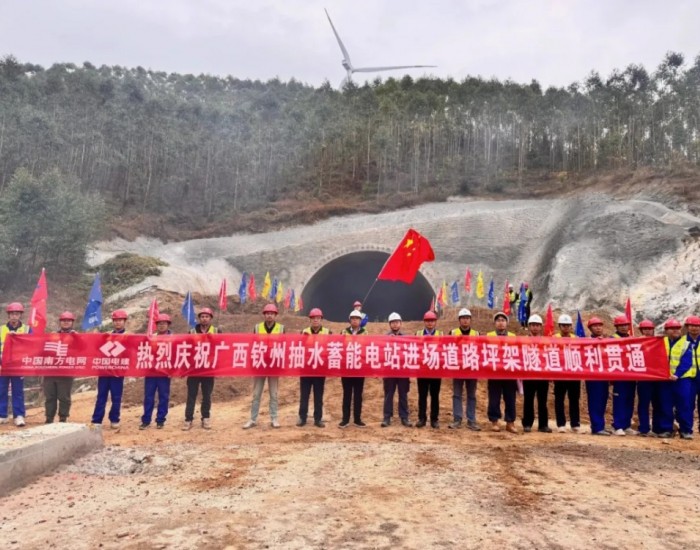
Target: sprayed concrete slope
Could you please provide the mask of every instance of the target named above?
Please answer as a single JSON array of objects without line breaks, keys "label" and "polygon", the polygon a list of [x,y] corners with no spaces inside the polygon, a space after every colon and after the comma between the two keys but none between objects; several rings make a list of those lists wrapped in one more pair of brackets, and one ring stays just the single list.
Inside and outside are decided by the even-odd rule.
[{"label": "sprayed concrete slope", "polygon": [[550,302],[563,309],[607,308],[615,312],[630,294],[637,310],[658,319],[668,314],[682,315],[695,309],[699,289],[700,243],[689,235],[689,229],[700,225],[700,219],[654,202],[638,200],[617,200],[603,194],[552,200],[488,201],[451,201],[374,215],[353,215],[268,233],[195,240],[164,244],[156,239],[140,238],[132,242],[119,239],[96,244],[90,261],[94,266],[123,251],[158,257],[169,263],[160,277],[152,277],[112,298],[118,300],[152,287],[183,293],[188,290],[216,295],[222,277],[227,277],[233,294],[243,271],[256,273],[260,290],[264,273],[270,271],[281,278],[286,288],[301,288],[327,262],[345,254],[366,250],[392,251],[408,227],[413,227],[430,239],[438,259],[431,264],[424,264],[423,273],[434,286],[445,280],[462,280],[466,265],[475,273],[482,270],[487,281],[493,274],[499,290],[505,279],[530,282],[535,292],[535,307]]}]

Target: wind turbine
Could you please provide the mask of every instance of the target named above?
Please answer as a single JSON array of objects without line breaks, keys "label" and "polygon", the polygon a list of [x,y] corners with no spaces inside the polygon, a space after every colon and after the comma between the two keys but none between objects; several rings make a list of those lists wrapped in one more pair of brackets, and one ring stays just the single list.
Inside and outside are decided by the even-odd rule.
[{"label": "wind turbine", "polygon": [[428,68],[437,67],[434,65],[411,65],[393,66],[371,67],[353,67],[350,56],[333,24],[328,11],[324,8],[326,14],[342,53],[344,57],[341,62],[347,73],[347,76],[341,84],[341,88],[351,81],[353,73],[360,72],[379,72],[383,71],[416,68]]}]

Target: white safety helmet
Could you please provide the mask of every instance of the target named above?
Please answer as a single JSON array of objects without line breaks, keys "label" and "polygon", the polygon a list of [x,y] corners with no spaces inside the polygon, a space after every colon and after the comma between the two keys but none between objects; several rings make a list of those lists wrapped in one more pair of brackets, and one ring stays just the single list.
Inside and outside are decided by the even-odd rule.
[{"label": "white safety helmet", "polygon": [[535,314],[534,314],[530,316],[528,320],[528,324],[543,324],[543,320],[542,319],[539,315]]},{"label": "white safety helmet", "polygon": [[559,316],[558,320],[558,324],[561,325],[572,325],[573,323],[572,319],[569,315],[565,314],[563,314]]},{"label": "white safety helmet", "polygon": [[398,321],[402,321],[402,320],[401,316],[397,313],[395,312],[393,312],[389,315],[388,320],[389,322]]},{"label": "white safety helmet", "polygon": [[466,308],[462,308],[458,313],[458,318],[465,317],[472,317],[472,315],[469,309]]},{"label": "white safety helmet", "polygon": [[363,316],[361,312],[357,310],[354,310],[350,312],[349,317],[350,318],[356,317],[362,319]]}]

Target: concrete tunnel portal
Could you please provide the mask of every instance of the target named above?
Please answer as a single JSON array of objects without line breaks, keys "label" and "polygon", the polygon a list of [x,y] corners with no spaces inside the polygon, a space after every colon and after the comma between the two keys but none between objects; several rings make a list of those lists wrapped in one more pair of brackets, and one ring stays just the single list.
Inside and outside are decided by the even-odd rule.
[{"label": "concrete tunnel portal", "polygon": [[[305,314],[313,307],[320,307],[326,319],[336,322],[342,322],[347,320],[355,300],[363,300],[390,254],[379,251],[359,251],[346,254],[330,261],[314,273],[302,291],[302,296]],[[435,291],[420,271],[412,284],[408,285],[402,282],[378,281],[363,304],[363,310],[369,317],[370,321],[386,320],[389,314],[394,311],[400,314],[404,320],[419,320],[430,306]]]}]

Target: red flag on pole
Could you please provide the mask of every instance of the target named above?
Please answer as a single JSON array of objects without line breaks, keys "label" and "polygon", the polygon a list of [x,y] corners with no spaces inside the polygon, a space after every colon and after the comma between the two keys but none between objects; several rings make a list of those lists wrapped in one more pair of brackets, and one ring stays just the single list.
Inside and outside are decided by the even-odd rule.
[{"label": "red flag on pole", "polygon": [[250,301],[255,301],[257,298],[254,275],[252,273],[248,281],[248,297]]},{"label": "red flag on pole", "polygon": [[288,289],[284,298],[284,307],[287,309],[289,309],[291,301],[291,289]]},{"label": "red flag on pole", "polygon": [[297,305],[298,311],[302,311],[304,310],[304,306],[301,294],[297,297]]},{"label": "red flag on pole", "polygon": [[465,277],[465,290],[467,293],[471,293],[471,282],[472,276],[470,271],[468,267],[466,270]]},{"label": "red flag on pole", "polygon": [[634,336],[634,325],[633,320],[632,313],[631,299],[628,297],[625,308],[625,313],[630,323],[630,336]]},{"label": "red flag on pole", "polygon": [[503,311],[506,315],[510,315],[511,311],[510,298],[509,289],[509,285],[508,280],[506,280],[504,294],[503,307]]},{"label": "red flag on pole", "polygon": [[227,307],[227,280],[228,279],[224,278],[221,283],[219,294],[219,308],[221,312],[226,311]]},{"label": "red flag on pole", "polygon": [[34,291],[30,303],[30,312],[28,324],[31,328],[33,333],[40,334],[44,334],[47,320],[47,302],[48,294],[47,283],[44,269],[42,268],[41,274]]},{"label": "red flag on pole", "polygon": [[546,314],[546,318],[543,332],[545,336],[554,336],[554,319],[551,304],[549,304],[547,310]]},{"label": "red flag on pole", "polygon": [[435,258],[434,252],[428,240],[413,229],[409,229],[407,233],[384,265],[376,279],[380,280],[401,281],[408,284],[412,283],[422,263],[426,261],[433,261]]},{"label": "red flag on pole", "polygon": [[156,329],[156,321],[159,314],[159,310],[157,300],[155,297],[149,307],[148,314],[148,318],[147,335],[151,336],[155,333]]}]

